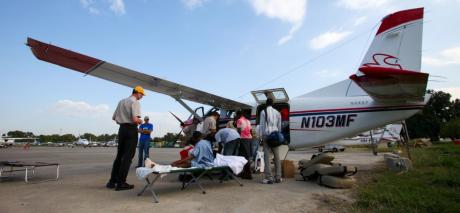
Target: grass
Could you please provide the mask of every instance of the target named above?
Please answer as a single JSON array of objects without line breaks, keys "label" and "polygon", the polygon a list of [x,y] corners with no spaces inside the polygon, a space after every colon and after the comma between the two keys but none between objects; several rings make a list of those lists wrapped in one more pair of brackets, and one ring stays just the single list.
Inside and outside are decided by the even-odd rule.
[{"label": "grass", "polygon": [[422,149],[411,149],[411,151],[414,169],[405,173],[397,173],[389,171],[383,167],[370,172],[358,181],[358,185],[356,193],[357,198],[355,203],[348,207],[349,211],[356,212],[460,212],[460,146],[451,144],[436,144],[431,147]]}]

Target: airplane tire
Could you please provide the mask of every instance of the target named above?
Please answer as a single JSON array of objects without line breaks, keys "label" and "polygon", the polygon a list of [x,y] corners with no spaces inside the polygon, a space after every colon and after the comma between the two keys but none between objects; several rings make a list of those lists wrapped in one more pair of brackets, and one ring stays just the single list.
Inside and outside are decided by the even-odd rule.
[{"label": "airplane tire", "polygon": [[315,159],[313,158],[317,157],[318,154],[314,154],[312,155],[310,160]]},{"label": "airplane tire", "polygon": [[328,153],[321,153],[314,158],[310,160],[305,160],[307,159],[301,160],[299,162],[299,167],[302,168],[307,168],[312,165],[317,164],[329,164],[334,158],[334,156]]},{"label": "airplane tire", "polygon": [[342,177],[345,176],[351,176],[357,173],[357,168],[353,166],[330,166],[332,167],[327,167],[318,169],[318,173],[321,175],[325,175],[338,176]]},{"label": "airplane tire", "polygon": [[337,148],[335,148],[334,147],[333,152],[338,152]]},{"label": "airplane tire", "polygon": [[337,177],[325,175],[322,175],[318,177],[317,182],[320,186],[321,185],[333,188],[350,188],[354,185],[355,181],[356,180],[350,177]]},{"label": "airplane tire", "polygon": [[305,179],[303,180],[309,179],[307,180],[312,180],[318,177],[319,174],[318,171],[324,168],[326,168],[330,167],[330,165],[322,164],[315,164],[305,168],[301,169],[300,175]]}]

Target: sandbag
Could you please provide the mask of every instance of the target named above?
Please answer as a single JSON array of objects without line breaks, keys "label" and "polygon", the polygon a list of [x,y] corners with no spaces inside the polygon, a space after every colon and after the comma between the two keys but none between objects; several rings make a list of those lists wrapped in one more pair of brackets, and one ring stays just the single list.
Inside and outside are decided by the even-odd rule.
[{"label": "sandbag", "polygon": [[412,163],[410,159],[401,157],[396,158],[394,157],[389,157],[385,158],[385,163],[386,165],[390,170],[398,172],[407,171],[411,169],[412,169]]},{"label": "sandbag", "polygon": [[317,164],[327,164],[331,162],[334,158],[334,156],[328,153],[321,153],[316,157],[311,160],[305,160],[307,159],[301,160],[299,162],[299,168],[307,168],[312,165]]},{"label": "sandbag", "polygon": [[350,188],[354,185],[355,181],[356,180],[350,177],[337,177],[326,175],[322,175],[318,177],[317,182],[320,185],[329,186],[327,187],[336,188]]},{"label": "sandbag", "polygon": [[396,154],[390,153],[385,153],[384,156],[384,160],[386,160],[388,158],[400,158],[400,156]]},{"label": "sandbag", "polygon": [[346,175],[349,176],[351,176],[357,173],[357,168],[353,166],[329,166],[331,167],[326,167],[318,169],[318,174],[323,175],[338,176],[342,177]]},{"label": "sandbag", "polygon": [[342,164],[340,163],[330,162],[329,165],[334,166],[342,166]]},{"label": "sandbag", "polygon": [[331,165],[323,164],[315,164],[305,168],[301,169],[300,175],[305,179],[303,180],[309,179],[311,180],[316,178],[318,175],[318,170],[325,168],[331,167],[329,166]]}]

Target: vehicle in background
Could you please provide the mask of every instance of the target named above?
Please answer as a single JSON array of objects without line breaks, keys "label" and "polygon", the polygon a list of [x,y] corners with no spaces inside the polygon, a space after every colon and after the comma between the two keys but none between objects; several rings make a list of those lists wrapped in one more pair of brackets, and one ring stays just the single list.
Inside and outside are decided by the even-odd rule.
[{"label": "vehicle in background", "polygon": [[30,137],[26,138],[13,137],[3,136],[0,139],[0,148],[6,148],[11,147],[15,145],[16,145],[16,141],[25,142],[29,142],[29,143],[36,140],[37,138]]},{"label": "vehicle in background", "polygon": [[90,141],[89,146],[93,147],[97,147],[101,145],[99,142],[91,142]]},{"label": "vehicle in background", "polygon": [[345,147],[341,145],[333,144],[325,144],[327,145],[317,147],[319,152],[340,152],[338,151],[342,152],[345,151]]},{"label": "vehicle in background", "polygon": [[118,145],[117,138],[116,137],[112,140],[111,140],[106,143],[105,142],[105,146],[110,147],[117,147]]},{"label": "vehicle in background", "polygon": [[41,142],[36,140],[30,145],[37,146],[41,146]]},{"label": "vehicle in background", "polygon": [[0,148],[3,148],[12,147],[15,143],[14,139],[12,139],[2,138],[0,141]]}]

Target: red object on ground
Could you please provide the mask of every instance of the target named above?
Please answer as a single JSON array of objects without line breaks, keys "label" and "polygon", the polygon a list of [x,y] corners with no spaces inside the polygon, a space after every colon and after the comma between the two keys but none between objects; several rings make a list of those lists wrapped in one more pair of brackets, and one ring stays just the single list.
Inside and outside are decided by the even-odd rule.
[{"label": "red object on ground", "polygon": [[460,145],[460,139],[457,139],[453,141],[455,143],[453,144]]}]

